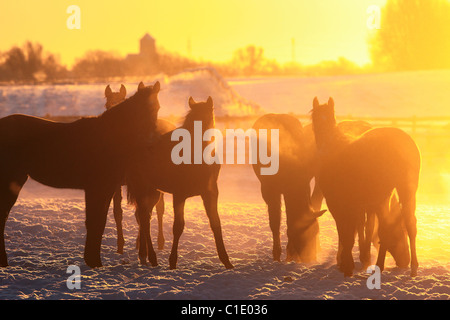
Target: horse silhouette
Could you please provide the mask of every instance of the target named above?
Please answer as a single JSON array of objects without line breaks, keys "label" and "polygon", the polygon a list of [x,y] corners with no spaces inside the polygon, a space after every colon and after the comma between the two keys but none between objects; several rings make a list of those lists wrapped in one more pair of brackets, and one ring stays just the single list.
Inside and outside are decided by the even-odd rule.
[{"label": "horse silhouette", "polygon": [[415,241],[417,232],[415,212],[416,200],[420,168],[420,152],[411,137],[398,128],[376,128],[368,131],[353,141],[344,135],[337,128],[334,110],[334,102],[331,97],[327,104],[320,105],[316,97],[313,101],[312,120],[314,133],[320,159],[320,167],[317,180],[326,200],[328,208],[332,214],[336,224],[341,247],[339,268],[347,276],[351,276],[354,268],[352,253],[357,226],[364,220],[365,212],[375,212],[378,218],[379,226],[380,248],[377,261],[377,265],[383,270],[386,251],[390,251],[394,256],[396,251],[404,249],[404,242],[396,236],[400,233],[395,232],[391,233],[389,229],[402,221],[392,221],[389,209],[389,205],[392,193],[396,190],[401,207],[401,215],[410,241],[411,259],[411,276],[417,275],[418,264]]},{"label": "horse silhouette", "polygon": [[[310,123],[303,127],[304,138],[305,142],[305,153],[304,157],[307,157],[308,166],[308,170],[310,173],[311,179],[317,175],[319,169],[319,165],[317,148],[312,124]],[[355,139],[365,132],[373,128],[371,124],[365,121],[360,121],[346,120],[337,124],[338,129],[351,140]],[[323,200],[323,194],[317,183],[315,182],[311,198],[311,204],[314,211],[320,211]]]},{"label": "horse silhouette", "polygon": [[[396,263],[400,267],[406,267],[409,263],[410,256],[409,253],[409,247],[407,243],[407,236],[398,201],[398,197],[394,191],[389,204],[389,215],[390,219],[384,221],[396,221],[396,223],[392,223],[388,226],[391,236],[397,237],[397,249],[391,252]],[[372,244],[379,250],[379,242],[377,213],[372,210],[366,211],[366,217],[360,221],[357,227],[358,240],[360,251],[360,259],[363,269],[365,269],[372,264],[370,251]],[[373,129],[372,125],[365,121],[346,120],[337,124],[337,129],[345,136],[348,141],[352,141],[356,139],[361,135],[369,130]],[[304,133],[307,145],[306,150],[313,155],[308,157],[310,162],[309,165],[314,177],[318,174],[319,167],[318,154],[312,124],[309,124],[304,127]],[[311,199],[313,210],[320,211],[323,200],[323,194],[318,184],[319,183],[315,183]],[[338,265],[340,265],[342,247],[340,243],[337,258]]]},{"label": "horse silhouette", "polygon": [[[122,186],[119,185],[113,196],[113,210],[117,233],[117,253],[123,254],[124,243],[125,243],[122,226],[123,216],[123,210],[121,205],[122,199]],[[106,100],[105,107],[107,110],[126,99],[126,87],[122,84],[119,92],[113,92],[109,85],[105,88],[105,96]],[[164,199],[164,195],[162,194],[156,206],[156,209],[158,221],[158,249],[162,250],[164,248],[165,240],[163,232]],[[174,125],[168,121],[161,119],[157,119],[155,135],[154,136],[155,139],[168,132],[176,128]]]},{"label": "horse silhouette", "polygon": [[260,129],[272,130],[279,129],[279,171],[273,175],[261,175],[261,165],[259,158],[253,166],[254,171],[261,184],[261,194],[268,207],[269,223],[273,237],[273,257],[274,261],[280,261],[282,249],[280,239],[281,201],[282,195],[285,203],[288,242],[286,247],[287,261],[308,262],[315,262],[318,245],[319,224],[317,219],[326,211],[314,212],[311,207],[310,190],[310,181],[312,177],[310,166],[313,151],[308,149],[302,125],[298,119],[290,115],[284,114],[266,114],[259,118],[253,126],[257,135],[258,143],[277,143],[273,140],[262,141],[259,133]]},{"label": "horse silhouette", "polygon": [[86,214],[86,228],[87,234],[84,255],[85,263],[91,267],[102,267],[100,253],[101,243],[111,199],[117,187],[124,179],[126,168],[133,165],[132,160],[137,158],[144,145],[148,145],[155,128],[159,104],[157,95],[161,84],[157,81],[155,85],[146,87],[141,82],[135,94],[115,107],[96,117],[85,118],[69,123],[60,123],[20,114],[11,115],[0,119],[0,265],[4,267],[8,265],[4,239],[4,231],[7,218],[11,209],[15,203],[21,189],[28,177],[51,187],[81,189],[85,191]]},{"label": "horse silhouette", "polygon": [[[177,253],[179,241],[185,225],[184,214],[184,206],[187,198],[200,195],[202,199],[214,236],[219,258],[226,268],[234,268],[231,264],[223,242],[221,224],[218,212],[218,190],[217,181],[221,164],[211,163],[192,164],[186,163],[175,164],[172,159],[172,150],[179,142],[171,140],[174,130],[163,135],[156,143],[151,146],[140,160],[139,164],[132,168],[127,177],[128,200],[136,205],[136,215],[139,222],[139,258],[141,264],[146,264],[147,258],[153,266],[157,266],[157,260],[150,236],[150,215],[154,206],[160,197],[160,192],[172,193],[173,197],[174,218],[173,229],[173,242],[169,260],[170,269],[175,269],[177,264]],[[180,129],[186,130],[194,138],[194,122],[201,121],[202,125],[202,136],[205,131],[214,127],[214,113],[213,102],[210,96],[206,102],[195,102],[190,96],[189,101],[190,109]],[[194,142],[192,138],[189,145],[194,151]],[[204,141],[202,147],[202,154],[204,148],[210,144]]]}]

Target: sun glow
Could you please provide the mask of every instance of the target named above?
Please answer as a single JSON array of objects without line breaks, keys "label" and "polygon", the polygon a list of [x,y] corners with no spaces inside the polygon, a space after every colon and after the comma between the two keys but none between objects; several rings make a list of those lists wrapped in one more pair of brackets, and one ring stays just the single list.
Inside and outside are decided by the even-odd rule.
[{"label": "sun glow", "polygon": [[17,1],[3,1],[0,5],[1,12],[0,29],[9,31],[1,34],[0,50],[7,50],[13,45],[19,45],[28,40],[41,42],[46,50],[59,54],[62,62],[70,66],[88,50],[97,50],[113,51],[122,56],[138,51],[137,40],[147,32],[155,38],[159,47],[201,60],[218,61],[230,60],[235,49],[251,44],[264,48],[266,57],[284,63],[294,60],[302,64],[313,64],[325,60],[334,60],[341,56],[361,65],[369,62],[370,58],[367,48],[367,39],[371,31],[366,27],[367,7],[374,4],[382,6],[387,0],[341,1],[338,6],[331,0],[317,2],[297,1],[244,1],[234,0],[213,2],[205,0],[192,1],[174,0],[151,2],[130,0],[125,4],[119,2],[78,0],[76,4],[80,9],[81,29],[68,29],[66,23],[69,16],[66,9],[74,3],[67,1],[56,1],[44,0],[39,2],[19,0]]}]

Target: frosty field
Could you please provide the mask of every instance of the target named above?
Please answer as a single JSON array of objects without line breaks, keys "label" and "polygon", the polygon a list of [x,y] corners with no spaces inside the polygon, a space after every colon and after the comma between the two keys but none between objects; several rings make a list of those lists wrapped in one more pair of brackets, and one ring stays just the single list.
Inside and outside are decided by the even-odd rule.
[{"label": "frosty field", "polygon": [[[234,201],[221,201],[219,207],[226,246],[235,269],[226,271],[218,259],[211,230],[200,199],[194,197],[186,203],[186,227],[180,242],[178,270],[169,270],[168,263],[171,241],[171,226],[173,219],[170,196],[166,196],[165,233],[166,242],[165,249],[157,252],[159,267],[140,266],[134,241],[138,231],[132,207],[124,205],[125,254],[116,254],[116,231],[111,209],[109,216],[102,247],[103,268],[94,270],[86,267],[82,258],[85,238],[84,217],[84,204],[82,193],[74,192],[63,194],[29,181],[23,196],[14,208],[8,221],[6,230],[10,267],[0,270],[0,299],[278,299],[450,299],[450,246],[444,237],[448,236],[446,215],[450,207],[418,205],[417,213],[419,230],[418,249],[420,267],[418,277],[411,279],[409,271],[396,268],[391,257],[387,261],[387,270],[382,273],[380,290],[369,290],[366,285],[368,275],[362,270],[356,271],[354,278],[344,278],[335,265],[337,239],[334,222],[328,213],[319,219],[321,250],[318,263],[309,266],[295,263],[273,262],[271,257],[272,243],[265,205],[253,194],[254,200],[246,201],[244,195]],[[72,263],[81,267],[81,289],[68,290],[66,283],[68,276],[66,267]],[[227,177],[253,173],[249,167],[228,167],[222,171],[221,185],[227,182]],[[153,216],[152,234],[155,239],[157,232],[156,215]],[[285,224],[283,224],[283,246],[286,246]],[[40,198],[45,193],[50,193],[50,198]],[[376,260],[376,250],[372,249],[372,257]],[[357,262],[358,255],[356,246],[354,256]],[[247,181],[247,187],[253,185],[252,181]]]},{"label": "frosty field", "polygon": [[[249,165],[223,165],[219,179],[219,210],[226,249],[235,268],[227,271],[218,259],[211,230],[200,197],[189,199],[186,203],[185,213],[186,225],[179,246],[178,270],[169,270],[168,258],[172,241],[173,212],[170,195],[166,195],[166,207],[164,232],[166,240],[165,249],[157,252],[159,267],[139,266],[135,242],[138,229],[134,216],[134,208],[123,201],[124,214],[125,252],[122,256],[116,253],[116,231],[111,207],[101,249],[104,268],[90,269],[83,262],[85,236],[83,192],[76,190],[52,189],[29,179],[11,212],[5,230],[9,267],[0,269],[0,299],[288,299],[450,299],[450,205],[447,201],[431,202],[419,189],[419,200],[417,205],[418,233],[417,244],[419,264],[418,277],[410,278],[408,269],[396,268],[392,258],[388,255],[387,268],[381,275],[381,289],[368,290],[366,283],[368,276],[358,263],[358,248],[356,243],[354,254],[357,269],[353,278],[345,278],[336,268],[337,235],[334,221],[328,212],[319,219],[321,249],[317,263],[310,265],[272,261],[272,239],[266,207],[260,195],[259,183]],[[450,75],[448,71],[426,73],[332,77],[309,79],[232,79],[227,82],[219,76],[194,72],[163,80],[160,97],[162,115],[185,115],[188,95],[200,100],[210,95],[218,100],[217,111],[221,115],[254,114],[261,112],[292,112],[304,114],[310,111],[312,98],[316,95],[323,99],[333,96],[341,114],[380,116],[449,116],[450,96],[444,94]],[[35,86],[0,87],[0,116],[17,112],[38,115],[95,115],[103,111],[103,84],[87,85]],[[81,289],[69,290],[66,285],[68,264],[81,267]],[[442,189],[450,186],[448,164],[444,171],[435,173],[441,177]],[[282,243],[284,251],[286,243],[284,215],[282,221]],[[156,214],[151,225],[154,242],[157,234]],[[134,83],[126,83],[129,95],[135,91]],[[423,81],[423,90],[419,92],[410,89]],[[376,250],[372,249],[372,262],[376,260]],[[447,195],[450,188],[441,192]]]}]

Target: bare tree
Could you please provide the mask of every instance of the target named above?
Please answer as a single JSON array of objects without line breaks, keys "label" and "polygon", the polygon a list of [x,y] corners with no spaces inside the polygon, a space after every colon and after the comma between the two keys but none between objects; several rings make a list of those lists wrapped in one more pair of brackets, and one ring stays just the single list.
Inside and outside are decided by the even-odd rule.
[{"label": "bare tree", "polygon": [[259,47],[255,47],[253,44],[244,48],[239,49],[234,52],[232,62],[235,67],[241,70],[247,76],[253,75],[263,70],[265,61],[263,48]]},{"label": "bare tree", "polygon": [[106,77],[123,76],[125,73],[123,59],[117,56],[113,53],[99,50],[92,51],[88,51],[82,58],[77,60],[72,70],[75,76],[80,78],[101,77],[101,78]]},{"label": "bare tree", "polygon": [[43,74],[46,80],[52,80],[61,75],[66,71],[65,67],[61,66],[53,55],[49,53],[45,53],[42,45],[38,43],[26,42],[22,48],[15,46],[6,52],[2,54],[0,70],[2,71],[0,76],[1,80],[32,81],[36,81],[40,74]]}]

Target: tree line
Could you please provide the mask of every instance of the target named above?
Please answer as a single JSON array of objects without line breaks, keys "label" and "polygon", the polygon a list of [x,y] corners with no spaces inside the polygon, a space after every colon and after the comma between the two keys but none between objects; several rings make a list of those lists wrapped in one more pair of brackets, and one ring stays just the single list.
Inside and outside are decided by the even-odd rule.
[{"label": "tree line", "polygon": [[174,53],[158,50],[156,59],[147,62],[153,66],[147,70],[112,52],[97,50],[86,52],[84,56],[78,59],[70,70],[66,66],[62,65],[54,54],[46,52],[40,43],[26,42],[22,47],[16,46],[5,52],[0,52],[0,81],[31,82],[54,81],[72,79],[84,79],[135,76],[149,76],[155,73],[174,74],[186,69],[205,65],[215,67],[223,76],[269,76],[292,75],[313,76],[351,74],[385,71],[394,71],[426,69],[441,69],[450,68],[450,0],[388,0],[381,13],[380,28],[370,36],[368,42],[372,63],[366,66],[360,66],[342,57],[333,61],[324,61],[315,65],[304,65],[294,62],[282,64],[265,56],[263,48],[252,45],[236,50],[229,62],[220,63],[197,61]]}]

